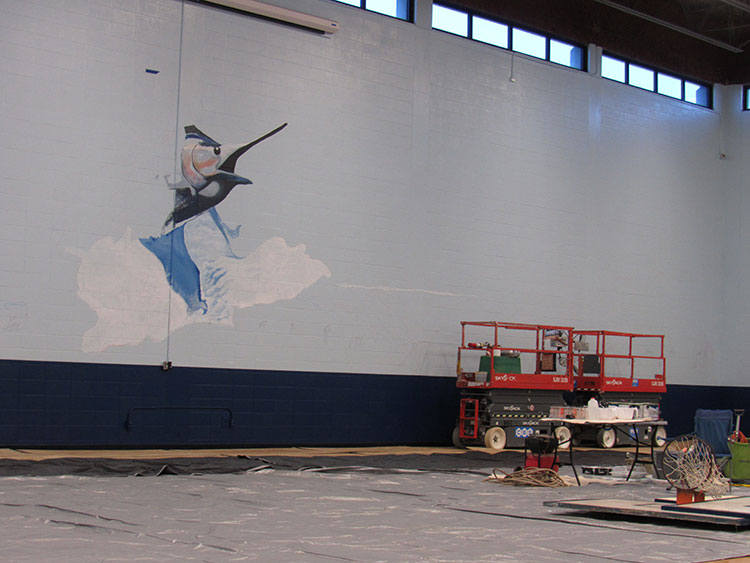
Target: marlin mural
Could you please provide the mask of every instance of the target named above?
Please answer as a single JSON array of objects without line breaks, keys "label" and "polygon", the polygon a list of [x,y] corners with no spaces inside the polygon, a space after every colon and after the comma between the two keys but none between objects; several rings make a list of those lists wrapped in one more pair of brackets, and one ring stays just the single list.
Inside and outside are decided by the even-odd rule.
[{"label": "marlin mural", "polygon": [[[188,314],[208,312],[209,304],[205,297],[210,294],[214,308],[221,308],[222,297],[226,292],[226,267],[217,265],[222,257],[234,260],[242,260],[232,250],[230,241],[239,235],[239,226],[233,229],[227,226],[218,215],[215,206],[225,199],[236,186],[252,184],[251,180],[235,173],[235,167],[239,158],[252,147],[274,135],[286,127],[286,123],[248,143],[239,145],[222,145],[204,133],[194,125],[185,126],[185,143],[181,152],[181,168],[184,181],[168,187],[175,190],[174,205],[165,222],[160,236],[140,238],[141,244],[160,260],[171,288],[186,302]],[[191,224],[192,238],[186,235],[185,227]],[[218,247],[214,235],[219,235]]]},{"label": "marlin mural", "polygon": [[[160,342],[182,327],[206,323],[233,326],[235,312],[258,305],[267,306],[280,301],[292,300],[323,277],[331,277],[331,271],[323,262],[310,256],[302,242],[290,246],[282,236],[272,236],[250,250],[252,240],[263,239],[269,228],[265,225],[254,225],[251,240],[239,240],[242,224],[227,225],[219,216],[217,209],[235,187],[252,183],[246,176],[236,173],[240,157],[256,145],[286,128],[286,123],[248,143],[236,145],[218,143],[194,125],[185,126],[185,140],[178,155],[182,174],[174,180],[163,174],[170,191],[170,209],[151,226],[159,232],[134,239],[129,225],[121,238],[104,237],[96,241],[89,250],[76,253],[82,260],[77,276],[79,297],[96,312],[97,322],[83,335],[82,348],[83,352],[100,352],[112,346],[135,346],[147,341]],[[252,212],[243,204],[233,216],[246,217]],[[241,241],[244,252],[239,254],[231,247]],[[251,194],[238,194],[248,200]],[[169,161],[169,170],[177,163]]]},{"label": "marlin mural", "polygon": [[186,142],[181,152],[181,166],[183,177],[190,186],[186,187],[173,186],[176,194],[174,207],[165,221],[163,229],[167,229],[170,223],[174,226],[210,209],[225,199],[232,189],[238,185],[252,184],[251,180],[235,174],[234,170],[238,159],[252,147],[279,132],[286,127],[288,123],[284,124],[249,143],[241,145],[222,145],[201,131],[194,125],[185,126]]}]

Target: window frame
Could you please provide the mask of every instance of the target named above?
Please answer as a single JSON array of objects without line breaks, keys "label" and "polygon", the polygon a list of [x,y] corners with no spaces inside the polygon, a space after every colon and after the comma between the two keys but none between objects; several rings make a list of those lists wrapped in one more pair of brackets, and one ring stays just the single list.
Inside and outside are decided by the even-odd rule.
[{"label": "window frame", "polygon": [[[546,35],[547,41],[547,61],[553,64],[564,67],[571,68],[575,70],[580,70],[584,72],[588,72],[588,47],[584,46],[572,41],[567,40],[554,36]],[[557,61],[552,60],[552,45],[553,41],[557,43],[570,46],[575,48],[580,49],[581,62],[581,66],[577,67],[556,62]]]},{"label": "window frame", "polygon": [[[464,10],[449,5],[433,2],[431,16],[434,15],[434,8],[436,7],[450,11],[457,12],[465,16],[466,16],[466,34],[458,33],[446,29],[434,27],[434,20],[431,24],[431,29],[459,37],[471,39],[473,31],[473,16]],[[483,43],[488,44],[483,41]]]},{"label": "window frame", "polygon": [[[468,14],[470,23],[471,37],[467,36],[468,39],[505,50],[510,50],[512,28],[506,23],[491,19],[479,14]],[[497,25],[501,26],[505,28],[505,46],[495,43],[488,42],[483,39],[474,38],[475,18]]]},{"label": "window frame", "polygon": [[[628,78],[627,84],[634,87],[650,92],[656,93],[657,89],[657,72],[651,68],[637,63],[629,62],[627,65],[627,69],[626,74]],[[650,86],[640,82],[640,78],[635,78],[633,77],[641,72],[650,73]],[[638,70],[638,73],[633,73],[634,68]]]},{"label": "window frame", "polygon": [[[509,25],[509,50],[521,54],[540,60],[544,60],[549,62],[550,45],[550,39],[547,35],[539,33],[521,27]],[[518,31],[520,34],[524,34],[542,39],[544,43],[544,57],[538,56],[529,52],[518,50],[514,45],[516,37],[514,32]]]},{"label": "window frame", "polygon": [[[674,73],[669,73],[660,71],[656,71],[655,79],[656,83],[656,88],[655,93],[677,100],[683,101],[685,97],[685,80],[677,75],[676,77]],[[679,81],[680,85],[680,95],[679,97],[671,95],[667,93],[660,91],[660,77],[664,76],[665,78]]]},{"label": "window frame", "polygon": [[338,4],[364,10],[374,14],[380,15],[401,21],[405,21],[409,23],[414,23],[415,7],[415,2],[418,0],[396,0],[398,6],[399,2],[405,3],[406,17],[395,16],[385,13],[367,8],[367,0],[356,0],[359,5],[354,4],[344,0],[330,0]]},{"label": "window frame", "polygon": [[[589,51],[587,46],[558,36],[549,34],[526,26],[520,26],[509,20],[501,20],[483,12],[455,5],[449,2],[432,2],[432,8],[436,6],[459,12],[467,16],[467,35],[459,34],[433,27],[433,30],[464,38],[512,53],[516,53],[560,67],[584,72],[588,72]],[[473,35],[474,17],[504,26],[507,30],[507,48],[481,39],[475,39]],[[543,37],[545,41],[545,57],[543,58],[516,50],[513,46],[513,30]],[[569,65],[551,60],[551,40],[580,50],[581,67]]]},{"label": "window frame", "polygon": [[[622,84],[674,100],[683,102],[694,106],[712,110],[714,109],[714,85],[689,78],[670,71],[635,61],[618,55],[608,51],[602,51],[599,61],[599,73],[602,78],[618,84]],[[605,57],[624,64],[625,68],[624,82],[607,76],[602,73],[602,58]],[[630,65],[653,72],[653,83],[652,90],[631,82],[630,71]],[[680,98],[659,92],[659,74],[679,80],[681,84],[681,96]],[[694,85],[706,89],[707,104],[703,104],[691,101],[687,99],[687,91],[686,84]]]}]

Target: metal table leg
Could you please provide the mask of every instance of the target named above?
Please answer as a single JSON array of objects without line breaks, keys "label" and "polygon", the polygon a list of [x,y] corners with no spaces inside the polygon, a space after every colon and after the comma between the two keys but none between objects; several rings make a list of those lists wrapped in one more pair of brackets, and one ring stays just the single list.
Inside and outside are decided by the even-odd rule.
[{"label": "metal table leg", "polygon": [[638,433],[637,426],[633,424],[632,428],[634,432],[636,449],[634,457],[627,475],[626,482],[630,479],[632,473],[635,466],[639,461],[639,451],[640,439]]},{"label": "metal table leg", "polygon": [[[580,480],[576,470],[573,455],[574,446],[573,441],[573,429],[569,427],[570,433],[568,452],[569,452],[569,463],[572,469],[578,486],[581,486]],[[565,424],[560,425],[565,427]]]}]

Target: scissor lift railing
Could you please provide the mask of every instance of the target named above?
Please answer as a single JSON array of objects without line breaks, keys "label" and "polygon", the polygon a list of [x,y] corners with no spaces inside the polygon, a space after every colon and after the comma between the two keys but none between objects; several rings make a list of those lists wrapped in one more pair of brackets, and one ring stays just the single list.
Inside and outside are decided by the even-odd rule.
[{"label": "scissor lift railing", "polygon": [[[488,389],[495,388],[573,390],[573,327],[498,322],[494,321],[463,321],[461,343],[458,349],[457,368],[457,386],[463,388]],[[485,356],[486,372],[480,370],[464,371],[462,364],[468,354],[482,364],[481,356]],[[533,357],[533,369],[525,374],[521,369],[521,357]],[[467,331],[472,331],[480,335],[479,342],[469,342]],[[516,366],[509,358],[519,358]],[[524,345],[515,345],[523,339]]]},{"label": "scissor lift railing", "polygon": [[[628,333],[598,330],[574,330],[572,335],[578,349],[573,355],[575,371],[575,388],[580,391],[654,393],[662,393],[666,392],[664,345],[664,335]],[[614,373],[608,370],[608,366],[616,363],[629,366],[622,372]],[[651,365],[655,368],[647,373],[636,368],[639,363]],[[638,352],[633,348],[648,344],[655,352]],[[625,342],[624,350],[612,351],[612,340],[620,341],[619,348],[623,348],[622,342]],[[593,349],[588,351],[581,350],[584,340],[591,348],[593,340]]]}]

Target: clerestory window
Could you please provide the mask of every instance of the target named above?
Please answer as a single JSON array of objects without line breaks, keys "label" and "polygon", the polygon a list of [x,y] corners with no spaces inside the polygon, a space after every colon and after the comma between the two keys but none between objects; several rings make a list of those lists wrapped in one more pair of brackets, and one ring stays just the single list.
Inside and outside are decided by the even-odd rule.
[{"label": "clerestory window", "polygon": [[693,104],[708,108],[712,108],[712,87],[708,84],[697,82],[639,64],[608,54],[604,54],[601,59],[601,74],[604,78],[632,86]]},{"label": "clerestory window", "polygon": [[407,21],[412,21],[413,7],[413,0],[334,0],[334,1],[363,9],[369,11],[378,13]]},{"label": "clerestory window", "polygon": [[432,28],[505,49],[510,50],[553,63],[580,70],[585,70],[586,62],[586,48],[582,46],[551,37],[544,34],[521,28],[471,11],[433,2],[432,11]]}]

